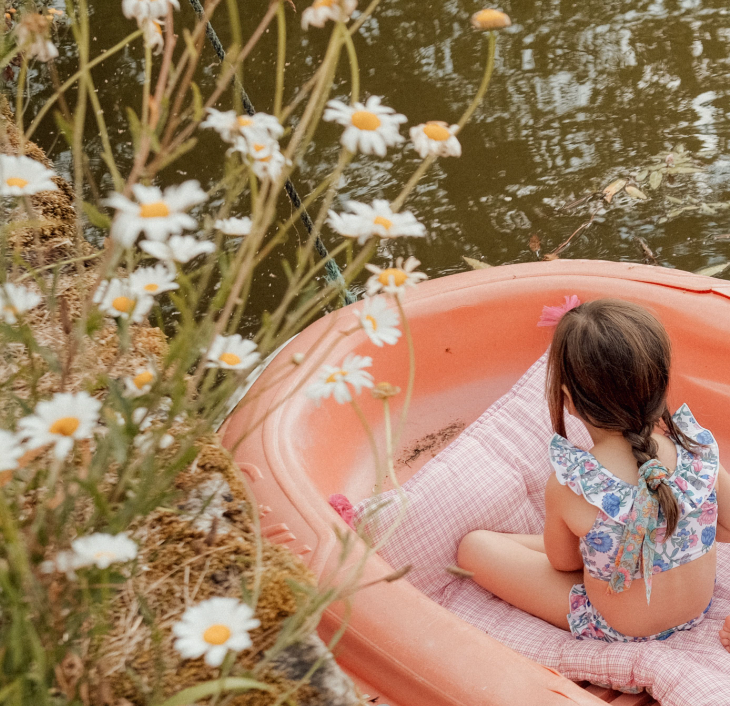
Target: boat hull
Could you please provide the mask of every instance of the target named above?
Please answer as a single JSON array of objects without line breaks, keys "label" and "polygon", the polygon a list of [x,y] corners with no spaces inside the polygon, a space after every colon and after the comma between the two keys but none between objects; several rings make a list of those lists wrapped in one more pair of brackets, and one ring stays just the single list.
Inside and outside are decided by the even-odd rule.
[{"label": "boat hull", "polygon": [[[421,284],[406,297],[404,305],[413,336],[417,376],[408,419],[396,459],[401,484],[514,384],[549,345],[551,330],[535,327],[543,306],[561,304],[565,295],[577,294],[583,301],[607,296],[624,298],[650,308],[666,326],[673,341],[674,366],[670,397],[671,407],[686,400],[700,420],[717,435],[722,450],[730,441],[727,419],[730,412],[730,283],[670,269],[625,263],[562,261],[504,266],[446,277]],[[347,527],[327,503],[331,493],[343,493],[355,502],[371,494],[374,478],[371,451],[364,430],[352,407],[326,399],[319,408],[303,394],[307,381],[322,362],[336,363],[349,353],[372,356],[375,382],[385,381],[406,389],[409,371],[408,347],[403,339],[395,346],[376,348],[361,331],[350,333],[356,321],[349,306],[313,323],[279,352],[223,427],[223,442],[247,476],[261,509],[263,534],[299,554],[318,577],[336,568],[340,546],[335,533]],[[370,693],[391,706],[455,706],[524,704],[596,704],[602,701],[551,670],[532,662],[449,613],[405,581],[376,585],[358,593],[347,606],[334,605],[325,612],[319,630],[326,640],[336,633],[347,610],[350,614],[347,630],[335,649],[338,661]],[[358,400],[376,435],[382,436],[382,403],[362,394]],[[382,558],[374,556],[367,560],[363,581],[372,581],[394,571]],[[296,366],[291,357],[304,352],[306,362]],[[404,394],[393,399],[396,414]]]}]

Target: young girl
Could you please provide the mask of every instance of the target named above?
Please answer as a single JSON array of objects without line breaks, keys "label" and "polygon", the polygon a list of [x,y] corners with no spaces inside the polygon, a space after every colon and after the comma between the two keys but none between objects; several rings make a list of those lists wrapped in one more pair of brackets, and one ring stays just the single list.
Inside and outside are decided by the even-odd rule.
[{"label": "young girl", "polygon": [[[555,435],[548,450],[555,472],[546,483],[546,518],[544,535],[513,535],[479,530],[466,535],[459,546],[459,566],[474,573],[474,580],[498,597],[583,639],[629,642],[663,639],[701,623],[710,607],[716,575],[716,539],[730,542],[730,478],[719,462],[717,445],[711,433],[699,425],[685,404],[671,415],[666,402],[670,368],[670,342],[662,325],[645,309],[623,301],[605,299],[583,304],[567,312],[558,323],[548,358],[547,395]],[[589,453],[574,446],[565,438],[564,410],[583,421],[594,443]],[[723,643],[730,651],[730,621],[719,632]]]}]

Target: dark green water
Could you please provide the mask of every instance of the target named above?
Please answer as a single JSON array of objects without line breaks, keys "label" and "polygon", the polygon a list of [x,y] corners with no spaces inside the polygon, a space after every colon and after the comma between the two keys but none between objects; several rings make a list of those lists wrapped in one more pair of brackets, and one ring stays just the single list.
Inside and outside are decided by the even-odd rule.
[{"label": "dark green water", "polygon": [[[730,14],[726,0],[513,0],[502,5],[515,25],[499,35],[496,69],[486,101],[462,134],[463,157],[439,160],[406,204],[428,228],[428,238],[383,242],[376,258],[379,265],[399,255],[416,255],[431,278],[467,269],[462,256],[486,260],[493,265],[530,261],[555,248],[589,216],[589,205],[566,214],[557,208],[620,177],[634,174],[682,142],[704,172],[667,178],[657,190],[644,189],[651,198],[638,203],[622,194],[585,234],[576,238],[560,257],[643,261],[644,255],[634,236],[643,238],[661,265],[693,270],[730,259],[730,241],[715,238],[730,231],[730,211],[701,207],[660,223],[678,204],[669,198],[691,205],[729,200]],[[472,0],[385,0],[356,39],[361,67],[363,97],[374,94],[409,118],[409,125],[435,119],[456,122],[476,89],[482,73],[487,43],[469,25],[469,15],[483,6]],[[141,45],[136,45],[93,70],[123,175],[127,173],[132,155],[123,107],[138,104],[143,71]],[[411,146],[389,150],[387,158],[357,157],[348,174],[340,199],[393,198],[420,160]],[[290,98],[321,56],[328,30],[301,31],[299,17],[289,10],[286,96]],[[221,176],[225,147],[214,133],[204,132],[195,151],[161,175],[166,184],[197,177],[205,186]],[[303,195],[333,167],[340,128],[324,124],[294,179]],[[273,28],[245,69],[245,85],[257,109],[271,111],[275,41]],[[117,42],[135,27],[122,16],[119,0],[92,0],[93,55]],[[294,259],[294,236],[259,273],[252,315],[273,304],[284,280],[280,258]],[[70,166],[69,156],[49,117],[36,135],[63,171]],[[95,148],[95,126],[88,116],[89,158],[104,193],[111,188]],[[219,67],[208,47],[199,80],[204,96],[212,89]],[[266,2],[239,2],[245,31],[251,32],[263,12]],[[59,71],[63,79],[75,69],[76,60],[62,38]],[[186,0],[180,0],[184,11],[176,14],[177,27],[192,26],[193,17]],[[346,98],[348,74],[344,62],[333,96]],[[225,43],[228,39],[223,2],[216,25]],[[49,90],[34,82],[36,111]],[[533,234],[540,238],[539,254],[529,248]],[[324,242],[334,246],[338,237],[327,231]],[[230,95],[218,107],[230,107]],[[307,3],[295,0],[300,12]]]}]

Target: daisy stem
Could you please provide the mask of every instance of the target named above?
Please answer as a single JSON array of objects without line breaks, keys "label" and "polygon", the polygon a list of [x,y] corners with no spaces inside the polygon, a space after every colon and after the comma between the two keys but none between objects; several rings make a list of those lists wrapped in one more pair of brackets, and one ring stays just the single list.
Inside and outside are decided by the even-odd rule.
[{"label": "daisy stem", "polygon": [[351,404],[366,432],[370,444],[376,471],[376,480],[374,488],[374,494],[378,495],[382,493],[383,485],[385,474],[384,469],[381,463],[376,440],[373,431],[357,401],[353,397]]},{"label": "daisy stem", "polygon": [[16,108],[16,121],[19,143],[19,154],[24,154],[24,144],[25,138],[23,130],[23,101],[25,93],[25,86],[27,74],[28,62],[24,53],[17,83]]},{"label": "daisy stem", "polygon": [[360,83],[360,77],[359,64],[355,47],[350,33],[345,26],[340,24],[341,32],[347,50],[351,73],[351,106],[359,101]]},{"label": "daisy stem", "polygon": [[275,95],[273,112],[277,119],[281,118],[284,87],[284,79],[286,55],[286,21],[284,4],[283,0],[279,0],[277,11],[277,58]]},{"label": "daisy stem", "polygon": [[424,159],[403,188],[398,196],[391,205],[392,212],[398,212],[402,207],[413,189],[428,169],[436,159],[436,155],[431,154]]},{"label": "daisy stem", "polygon": [[144,63],[144,77],[143,92],[142,115],[141,121],[145,132],[149,129],[150,97],[152,66],[152,47],[145,44]]},{"label": "daisy stem", "polygon": [[471,117],[482,101],[488,88],[494,68],[494,64],[496,43],[496,32],[491,30],[489,34],[488,55],[487,61],[481,84],[473,100],[458,122],[459,130],[455,133],[458,134]]},{"label": "daisy stem", "polygon": [[401,318],[406,339],[408,345],[409,363],[409,373],[406,393],[400,419],[394,441],[394,445],[397,446],[402,436],[404,429],[411,400],[414,386],[416,368],[415,353],[412,335],[408,319],[403,308],[400,298],[395,297],[397,305]]}]

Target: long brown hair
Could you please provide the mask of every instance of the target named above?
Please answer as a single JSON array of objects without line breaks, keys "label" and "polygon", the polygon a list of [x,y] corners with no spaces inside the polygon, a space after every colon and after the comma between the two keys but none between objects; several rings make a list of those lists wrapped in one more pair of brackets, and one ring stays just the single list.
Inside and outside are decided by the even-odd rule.
[{"label": "long brown hair", "polygon": [[[630,444],[638,467],[657,456],[658,445],[651,435],[661,420],[672,439],[689,451],[695,451],[698,445],[683,433],[674,422],[667,405],[667,395],[671,358],[670,340],[662,324],[644,308],[628,302],[612,299],[601,299],[583,304],[567,312],[556,327],[548,359],[547,378],[547,396],[553,429],[562,436],[566,436],[564,415],[565,397],[563,385],[569,392],[577,413],[594,427],[612,431],[620,431]],[[678,503],[668,486],[662,482],[657,490],[660,506],[667,523],[666,536],[670,536],[676,528],[679,517]]]}]

